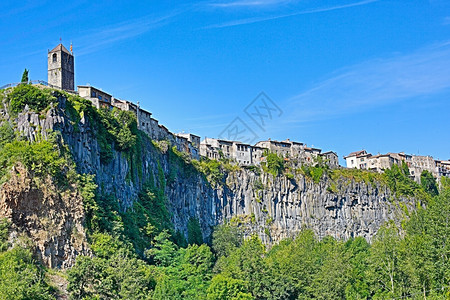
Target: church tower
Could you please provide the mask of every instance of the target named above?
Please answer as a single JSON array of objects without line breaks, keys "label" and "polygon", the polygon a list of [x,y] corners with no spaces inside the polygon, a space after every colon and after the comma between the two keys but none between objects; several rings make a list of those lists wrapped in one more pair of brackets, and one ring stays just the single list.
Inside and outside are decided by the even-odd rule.
[{"label": "church tower", "polygon": [[66,90],[74,91],[74,58],[73,54],[66,49],[61,43],[52,50],[48,52],[48,83],[56,87]]}]

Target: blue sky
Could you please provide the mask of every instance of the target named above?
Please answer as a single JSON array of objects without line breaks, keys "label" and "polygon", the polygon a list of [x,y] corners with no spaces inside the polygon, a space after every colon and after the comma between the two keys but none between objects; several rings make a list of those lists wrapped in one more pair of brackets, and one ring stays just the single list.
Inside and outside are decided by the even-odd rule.
[{"label": "blue sky", "polygon": [[[238,116],[261,140],[268,138],[297,140],[323,149],[336,151],[340,157],[356,150],[365,149],[373,154],[404,151],[413,154],[431,155],[440,159],[450,159],[450,1],[438,0],[422,1],[378,0],[297,0],[207,0],[203,1],[142,1],[132,4],[128,1],[56,1],[4,1],[0,15],[0,85],[19,80],[24,68],[30,69],[30,78],[46,80],[46,52],[61,41],[68,47],[73,42],[77,85],[91,84],[121,98],[139,102],[173,132],[192,132],[204,137],[216,137]],[[263,90],[283,112],[259,127],[245,114],[244,110]]]}]

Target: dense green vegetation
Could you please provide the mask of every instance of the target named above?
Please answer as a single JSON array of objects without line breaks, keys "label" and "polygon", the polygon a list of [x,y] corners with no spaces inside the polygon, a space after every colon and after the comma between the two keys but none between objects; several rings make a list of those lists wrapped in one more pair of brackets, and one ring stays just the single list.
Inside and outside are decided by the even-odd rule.
[{"label": "dense green vegetation", "polygon": [[33,260],[31,251],[26,246],[20,244],[13,247],[7,242],[10,223],[4,219],[0,219],[0,299],[14,300],[21,299],[54,299],[54,290],[48,283],[45,277],[43,268]]},{"label": "dense green vegetation", "polygon": [[42,111],[48,107],[51,103],[56,101],[55,92],[50,89],[42,89],[29,84],[20,84],[12,90],[10,94],[8,94],[8,99],[10,106],[11,111],[14,113],[19,113],[28,105],[30,109],[38,112]]},{"label": "dense green vegetation", "polygon": [[284,159],[276,154],[277,153],[268,153],[267,150],[264,154],[265,159],[266,157],[266,162],[262,164],[262,168],[264,171],[269,173],[273,175],[273,176],[277,176],[283,172],[284,168]]},{"label": "dense green vegetation", "polygon": [[228,159],[213,160],[206,158],[201,158],[200,161],[194,160],[191,161],[192,164],[198,172],[204,174],[208,181],[217,184],[224,184],[225,180],[225,174],[230,172],[234,172],[240,170],[240,167],[231,163]]}]

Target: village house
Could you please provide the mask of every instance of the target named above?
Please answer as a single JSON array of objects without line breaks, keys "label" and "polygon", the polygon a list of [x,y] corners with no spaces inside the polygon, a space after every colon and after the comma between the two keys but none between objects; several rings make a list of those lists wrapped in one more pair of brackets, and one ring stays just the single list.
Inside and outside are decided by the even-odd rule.
[{"label": "village house", "polygon": [[[265,141],[259,141],[254,145],[265,149],[272,153],[275,153],[280,156],[285,158],[290,157],[295,155],[292,151],[292,142],[288,140],[282,141],[278,141],[269,139]],[[299,151],[302,147],[298,147]],[[299,143],[297,144],[304,145],[300,143]]]},{"label": "village house", "polygon": [[339,167],[339,159],[337,153],[336,153],[332,151],[329,151],[325,152],[320,154],[320,155],[324,160],[325,163],[332,168],[336,168]]},{"label": "village house", "polygon": [[219,139],[209,138],[205,138],[200,144],[200,155],[212,159],[218,159],[225,158],[230,159],[232,158],[233,142],[225,140]]},{"label": "village house", "polygon": [[[200,156],[200,137],[196,135],[189,133],[177,133],[179,134],[175,134],[176,138],[182,139],[185,139],[187,147],[186,152],[190,153],[191,158],[199,160]],[[183,141],[184,144],[184,140]]]},{"label": "village house", "polygon": [[450,178],[450,160],[437,160],[435,161],[436,165],[436,171],[439,177],[443,177],[442,176]]},{"label": "village house", "polygon": [[378,154],[373,156],[364,150],[353,152],[346,156],[345,156],[347,168],[351,168],[372,170],[381,173],[395,165],[401,166],[405,162],[409,169],[409,175],[415,182],[420,182],[420,178],[423,171],[429,171],[435,178],[439,178],[443,176],[450,177],[450,162],[448,161],[435,160],[430,156],[409,155],[403,152],[397,153]]},{"label": "village house", "polygon": [[255,153],[253,153],[253,146],[241,142],[235,141],[230,141],[219,139],[209,138],[205,138],[200,144],[200,155],[212,159],[230,159],[241,165],[247,166],[252,165],[259,164],[261,156],[257,156],[259,152],[262,156],[262,151],[259,147],[255,149]]},{"label": "village house", "polygon": [[84,98],[90,100],[94,106],[98,109],[103,108],[109,108],[113,105],[111,103],[112,97],[111,95],[99,89],[95,88],[91,86],[78,86],[78,92],[79,96]]},{"label": "village house", "polygon": [[346,159],[346,164],[347,168],[366,169],[368,169],[368,159],[372,156],[371,154],[366,152],[366,150],[360,150],[362,151],[357,151],[353,152],[346,156],[344,156],[345,161]]},{"label": "village house", "polygon": [[388,153],[389,154],[380,154],[372,156],[368,158],[368,164],[367,169],[379,172],[383,172],[384,170],[389,169],[395,164],[399,165],[399,160]]},{"label": "village house", "polygon": [[234,158],[239,165],[247,165],[245,166],[253,165],[252,156],[252,147],[251,145],[238,142],[233,142],[232,149],[232,158]]},{"label": "village house", "polygon": [[[317,157],[321,154],[321,149],[309,147],[306,147],[306,144],[302,152],[300,152],[300,156],[301,160],[309,164],[311,164],[317,161]],[[302,156],[303,153],[303,158]]]},{"label": "village house", "polygon": [[431,156],[425,156],[413,155],[411,160],[410,173],[414,178],[415,181],[420,182],[420,177],[423,171],[426,170],[433,174],[434,178],[439,176],[436,162]]}]

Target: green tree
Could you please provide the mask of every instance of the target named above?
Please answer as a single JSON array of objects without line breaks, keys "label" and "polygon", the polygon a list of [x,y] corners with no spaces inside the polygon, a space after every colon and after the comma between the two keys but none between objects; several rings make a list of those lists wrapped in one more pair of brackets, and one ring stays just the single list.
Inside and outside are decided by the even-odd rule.
[{"label": "green tree", "polygon": [[121,250],[109,258],[92,257],[81,256],[77,257],[75,266],[67,271],[69,284],[68,289],[73,299],[150,299],[150,293],[155,287],[154,273],[151,267],[142,261],[134,257],[129,256]]},{"label": "green tree", "polygon": [[0,127],[0,149],[6,144],[11,142],[15,139],[15,135],[14,130],[9,122],[4,122]]},{"label": "green tree", "polygon": [[424,170],[421,174],[421,181],[420,183],[424,190],[432,196],[434,197],[434,196],[438,195],[438,187],[435,179],[431,172]]},{"label": "green tree", "polygon": [[188,231],[188,243],[192,245],[193,244],[201,245],[203,242],[203,237],[201,229],[200,224],[197,218],[190,217],[188,221],[187,227]]},{"label": "green tree", "polygon": [[264,259],[265,253],[265,248],[260,239],[256,236],[252,236],[251,238],[243,242],[242,246],[231,252],[230,255],[220,257],[217,262],[215,268],[224,276],[242,280],[248,283],[248,290],[255,298],[267,298],[270,294],[271,284],[268,269]]},{"label": "green tree", "polygon": [[243,236],[242,232],[238,227],[227,224],[218,225],[213,232],[212,247],[217,256],[217,257],[226,256],[228,255],[242,245],[243,241]]},{"label": "green tree", "polygon": [[320,242],[318,252],[321,259],[321,265],[318,271],[315,275],[311,287],[311,293],[318,299],[345,299],[345,290],[348,284],[350,266],[347,259],[343,242],[339,242],[330,237],[326,237],[323,241]]},{"label": "green tree", "polygon": [[393,222],[389,222],[378,230],[371,247],[370,252],[370,265],[368,275],[371,280],[371,288],[376,298],[393,298],[402,296],[403,288],[402,283],[401,260],[401,253],[400,246],[401,238],[399,234],[399,230]]},{"label": "green tree", "polygon": [[207,293],[207,300],[226,300],[249,299],[255,299],[252,295],[248,293],[246,288],[247,284],[242,280],[232,278],[223,276],[219,274],[215,276],[212,280],[211,284],[208,289]]},{"label": "green tree", "polygon": [[161,266],[168,266],[176,264],[176,259],[178,258],[177,249],[176,245],[170,240],[170,234],[165,230],[160,233],[154,238],[153,247],[145,251],[146,256],[150,258],[154,261],[156,265]]},{"label": "green tree", "polygon": [[22,75],[21,83],[28,83],[29,79],[28,74],[29,74],[29,70],[27,70],[26,67]]},{"label": "green tree", "polygon": [[54,299],[51,288],[49,286],[45,281],[44,272],[33,260],[31,251],[30,250],[17,246],[12,249],[2,253],[0,253],[0,299],[12,300],[23,299]]},{"label": "green tree", "polygon": [[[430,199],[426,208],[419,207],[416,211],[412,213],[410,220],[405,225],[406,230],[405,245],[405,271],[409,275],[412,293],[422,293],[424,298],[429,296],[428,290],[444,295],[445,291],[443,287],[447,286],[450,281],[450,217],[450,186],[445,185],[445,178],[443,178],[444,183],[439,195]],[[450,291],[447,287],[447,292]]]},{"label": "green tree", "polygon": [[284,166],[284,162],[283,158],[279,156],[275,153],[268,153],[265,155],[266,159],[266,168],[265,166],[266,171],[275,176],[276,176],[283,172]]},{"label": "green tree", "polygon": [[348,276],[348,282],[347,286],[345,290],[345,294],[347,299],[366,299],[369,297],[370,293],[369,283],[366,277],[366,273],[368,272],[369,264],[369,254],[370,246],[366,240],[362,237],[359,237],[350,239],[345,243],[346,253],[345,257],[349,260],[350,268]]},{"label": "green tree", "polygon": [[315,274],[320,270],[320,258],[317,252],[318,246],[318,242],[311,230],[304,230],[292,241],[286,241],[275,247],[270,251],[268,264],[273,266],[272,269],[276,271],[275,276],[284,282],[284,291],[288,294],[284,299],[310,299],[315,296],[311,293],[311,288]]},{"label": "green tree", "polygon": [[4,218],[0,218],[0,252],[6,251],[9,245],[8,240],[9,232],[10,222],[8,219]]}]

